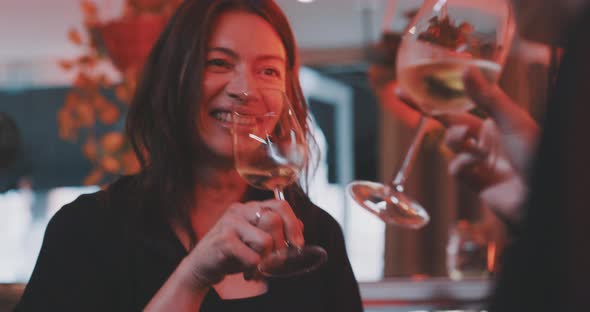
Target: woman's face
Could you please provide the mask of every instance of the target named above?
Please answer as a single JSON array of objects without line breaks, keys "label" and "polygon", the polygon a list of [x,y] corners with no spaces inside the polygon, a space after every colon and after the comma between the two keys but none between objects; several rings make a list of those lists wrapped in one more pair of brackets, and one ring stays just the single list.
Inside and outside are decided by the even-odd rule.
[{"label": "woman's face", "polygon": [[260,17],[250,13],[238,11],[222,13],[217,19],[208,46],[203,84],[203,99],[200,105],[200,117],[198,128],[200,138],[214,154],[224,157],[232,157],[231,119],[232,111],[237,103],[244,113],[261,113],[265,109],[264,104],[256,99],[257,88],[270,88],[285,91],[286,85],[286,52],[279,36],[270,24]]}]

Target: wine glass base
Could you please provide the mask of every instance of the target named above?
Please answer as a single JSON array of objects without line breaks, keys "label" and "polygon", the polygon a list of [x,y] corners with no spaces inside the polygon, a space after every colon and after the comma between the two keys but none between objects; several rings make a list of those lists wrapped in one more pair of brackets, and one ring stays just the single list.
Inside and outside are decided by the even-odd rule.
[{"label": "wine glass base", "polygon": [[315,270],[327,261],[327,252],[322,248],[318,246],[312,246],[296,247],[291,245],[288,247],[275,251],[264,258],[258,267],[258,270],[261,275],[268,278],[286,278],[301,275]]},{"label": "wine glass base", "polygon": [[418,203],[403,193],[383,184],[369,181],[357,181],[350,183],[347,187],[347,191],[360,206],[380,218],[386,223],[413,229],[418,229],[426,225],[429,221],[430,217],[424,208]]}]

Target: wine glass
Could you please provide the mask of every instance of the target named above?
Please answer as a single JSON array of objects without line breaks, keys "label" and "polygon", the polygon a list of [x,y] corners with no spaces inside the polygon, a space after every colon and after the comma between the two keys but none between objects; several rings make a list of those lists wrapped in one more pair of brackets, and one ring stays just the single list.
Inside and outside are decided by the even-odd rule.
[{"label": "wine glass", "polygon": [[[257,89],[247,94],[248,100],[234,104],[233,125],[233,146],[235,167],[240,176],[254,187],[273,191],[276,199],[285,200],[283,189],[296,181],[301,171],[306,166],[308,159],[308,147],[305,134],[297,120],[297,116],[285,93],[278,89]],[[317,268],[327,260],[327,253],[322,247],[309,245],[298,247],[286,241],[284,247],[276,250],[263,258],[258,267],[259,272],[265,277],[289,277],[309,272]]]},{"label": "wine glass", "polygon": [[404,227],[417,229],[429,223],[429,216],[425,209],[415,200],[404,193],[404,184],[411,169],[423,137],[429,116],[466,112],[475,106],[465,92],[462,75],[470,68],[476,67],[489,82],[497,82],[502,68],[508,54],[515,28],[511,7],[507,0],[425,0],[423,4],[403,34],[398,52],[396,72],[401,92],[412,101],[422,114],[413,140],[393,181],[388,185],[367,181],[354,181],[347,186],[348,191],[357,203],[386,222]]}]

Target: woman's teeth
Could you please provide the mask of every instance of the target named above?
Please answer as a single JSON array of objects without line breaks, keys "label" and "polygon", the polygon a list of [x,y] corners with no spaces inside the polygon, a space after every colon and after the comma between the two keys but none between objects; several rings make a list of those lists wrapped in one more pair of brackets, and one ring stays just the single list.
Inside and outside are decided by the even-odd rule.
[{"label": "woman's teeth", "polygon": [[219,121],[231,123],[233,120],[233,114],[229,112],[215,112],[213,115],[214,118]]},{"label": "woman's teeth", "polygon": [[[215,113],[211,115],[217,120],[222,122],[231,123],[232,123],[234,118],[234,114],[230,112],[215,112]],[[254,125],[256,121],[254,116],[243,116],[243,115],[238,118],[237,123],[237,124],[242,125]]]}]

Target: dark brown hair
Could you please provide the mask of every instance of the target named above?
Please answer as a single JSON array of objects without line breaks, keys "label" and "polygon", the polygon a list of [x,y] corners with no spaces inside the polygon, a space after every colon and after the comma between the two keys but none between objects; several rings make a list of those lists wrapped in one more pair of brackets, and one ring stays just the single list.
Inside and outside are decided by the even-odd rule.
[{"label": "dark brown hair", "polygon": [[194,235],[189,220],[188,216],[194,197],[194,191],[198,169],[196,161],[203,152],[203,144],[198,137],[199,107],[202,96],[202,79],[204,72],[208,42],[215,21],[220,14],[232,10],[251,12],[265,19],[277,32],[285,48],[287,56],[287,95],[291,100],[300,122],[305,131],[309,133],[307,122],[307,108],[299,82],[298,71],[298,62],[294,37],[286,17],[280,8],[271,0],[186,0],[177,10],[156,43],[143,69],[142,76],[128,114],[126,128],[128,136],[141,164],[142,190],[156,195],[164,217],[180,223],[190,235]]}]

